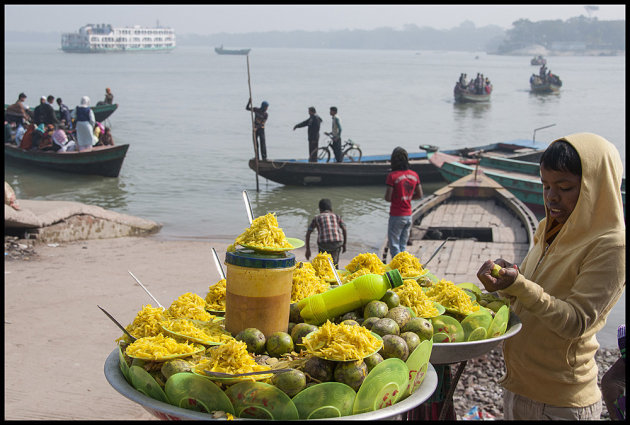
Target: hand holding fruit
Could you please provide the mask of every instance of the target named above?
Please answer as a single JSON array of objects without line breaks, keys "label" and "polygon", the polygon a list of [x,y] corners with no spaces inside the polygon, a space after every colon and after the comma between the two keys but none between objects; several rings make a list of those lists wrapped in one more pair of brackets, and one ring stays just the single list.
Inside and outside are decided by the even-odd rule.
[{"label": "hand holding fruit", "polygon": [[494,261],[490,260],[485,261],[477,273],[478,278],[488,292],[493,292],[504,289],[511,285],[515,280],[518,275],[518,267],[509,263],[502,259],[498,259]]}]

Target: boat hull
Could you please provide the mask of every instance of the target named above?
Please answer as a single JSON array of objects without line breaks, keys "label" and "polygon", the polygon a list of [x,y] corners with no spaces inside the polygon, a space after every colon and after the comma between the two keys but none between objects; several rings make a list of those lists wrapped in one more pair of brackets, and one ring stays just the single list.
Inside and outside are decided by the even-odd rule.
[{"label": "boat hull", "polygon": [[455,92],[454,97],[455,101],[459,103],[476,103],[489,102],[490,100],[491,94],[473,94],[461,92]]},{"label": "boat hull", "polygon": [[223,49],[219,48],[214,49],[217,54],[224,55],[248,55],[251,49],[230,50]]},{"label": "boat hull", "polygon": [[536,93],[556,93],[560,91],[561,86],[559,85],[549,83],[547,84],[538,84],[530,83],[530,88],[531,92]]},{"label": "boat hull", "polygon": [[98,175],[108,177],[118,177],[129,146],[128,144],[119,145],[111,147],[100,147],[88,152],[66,152],[62,153],[41,151],[29,151],[10,144],[5,144],[5,162],[27,165],[45,169],[53,170],[77,174]]}]

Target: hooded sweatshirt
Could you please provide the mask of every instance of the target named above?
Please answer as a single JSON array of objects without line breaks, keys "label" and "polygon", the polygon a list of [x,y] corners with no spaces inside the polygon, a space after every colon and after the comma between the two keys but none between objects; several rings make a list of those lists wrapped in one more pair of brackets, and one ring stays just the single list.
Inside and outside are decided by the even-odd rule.
[{"label": "hooded sweatshirt", "polygon": [[595,335],[605,324],[607,316],[625,289],[625,224],[620,190],[623,168],[618,150],[604,138],[590,133],[578,133],[563,138],[576,149],[581,159],[582,175],[580,192],[575,208],[545,253],[547,221],[551,220],[546,206],[546,218],[541,221],[535,234],[534,245],[520,266],[520,273],[514,283],[500,292],[511,299],[514,312],[522,319],[522,329],[514,336],[504,341],[503,351],[507,372],[500,382],[509,391],[540,402],[560,407],[586,407],[601,399],[601,393],[597,383],[598,373],[594,357],[599,345]]}]

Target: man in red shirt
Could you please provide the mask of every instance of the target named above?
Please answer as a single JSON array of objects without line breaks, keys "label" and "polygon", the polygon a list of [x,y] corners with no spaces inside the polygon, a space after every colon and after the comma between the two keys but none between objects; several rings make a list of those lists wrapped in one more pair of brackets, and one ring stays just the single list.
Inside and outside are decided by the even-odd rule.
[{"label": "man in red shirt", "polygon": [[317,242],[319,252],[326,252],[330,254],[336,267],[338,267],[339,256],[341,251],[346,252],[346,243],[347,237],[346,226],[341,217],[332,211],[332,204],[330,200],[324,198],[319,201],[319,206],[320,214],[316,215],[308,226],[305,243],[306,247],[305,256],[308,261],[311,255],[310,244],[310,235],[316,227],[318,231],[318,237]]},{"label": "man in red shirt", "polygon": [[401,251],[405,251],[412,223],[411,215],[412,213],[411,200],[421,199],[423,193],[418,174],[409,168],[408,153],[401,147],[396,147],[392,153],[391,158],[391,165],[392,171],[387,175],[386,182],[387,187],[384,199],[391,203],[390,208],[388,226],[388,242],[390,254],[392,258]]}]

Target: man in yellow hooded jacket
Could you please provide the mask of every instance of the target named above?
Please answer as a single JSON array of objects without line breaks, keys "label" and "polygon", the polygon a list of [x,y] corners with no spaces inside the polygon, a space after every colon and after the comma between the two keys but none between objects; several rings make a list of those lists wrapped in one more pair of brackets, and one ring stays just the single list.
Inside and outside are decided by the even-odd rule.
[{"label": "man in yellow hooded jacket", "polygon": [[[617,149],[606,139],[592,133],[577,133],[552,142],[540,159],[540,168],[546,214],[535,233],[534,246],[518,268],[502,259],[486,261],[476,274],[488,292],[496,292],[510,299],[513,310],[522,320],[522,330],[504,342],[503,350],[506,372],[500,382],[504,389],[504,418],[510,420],[599,419],[602,409],[601,392],[597,384],[598,373],[594,357],[599,345],[595,335],[605,324],[607,316],[625,290],[625,222],[620,188],[622,179],[623,165]],[[491,273],[495,263],[502,267],[496,279]]]}]

